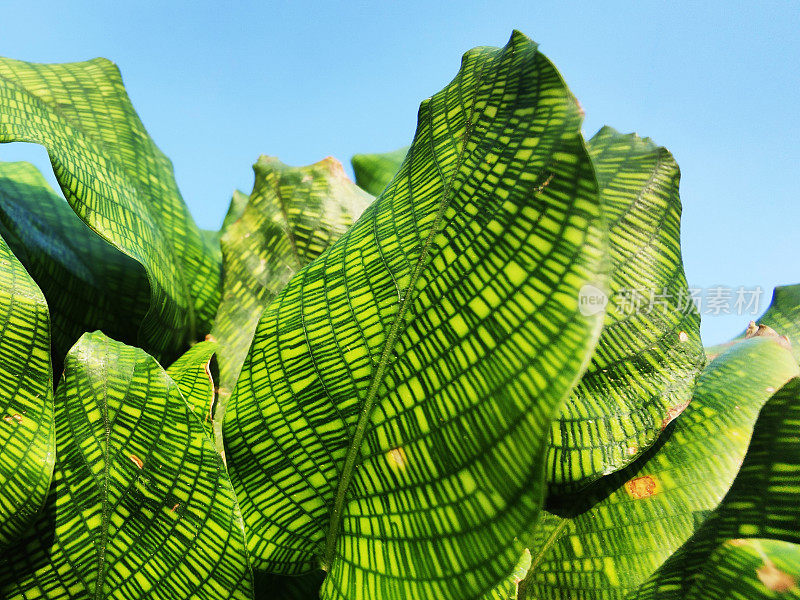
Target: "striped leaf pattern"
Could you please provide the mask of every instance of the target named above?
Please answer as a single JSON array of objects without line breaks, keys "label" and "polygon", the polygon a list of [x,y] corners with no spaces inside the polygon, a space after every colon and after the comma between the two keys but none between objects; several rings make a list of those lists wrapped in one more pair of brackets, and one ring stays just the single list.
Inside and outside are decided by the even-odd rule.
[{"label": "striped leaf pattern", "polygon": [[651,449],[626,468],[601,479],[584,491],[563,497],[549,499],[547,511],[536,530],[536,540],[532,548],[532,567],[521,586],[520,599],[563,600],[577,598],[620,599],[635,591],[699,528],[721,501],[730,487],[743,460],[759,411],[776,389],[798,374],[800,369],[790,352],[771,339],[759,338],[736,346],[708,366],[701,375],[691,403]]},{"label": "striped leaf pattern", "polygon": [[703,573],[699,582],[681,599],[690,600],[791,600],[800,598],[800,545],[772,540],[748,539],[750,540],[731,540],[716,549],[703,567]]},{"label": "striped leaf pattern", "polygon": [[406,146],[390,152],[374,154],[357,154],[352,157],[351,161],[357,184],[366,191],[376,196],[382,193],[399,169],[410,148]]},{"label": "striped leaf pattern", "polygon": [[223,297],[212,334],[221,346],[219,357],[221,386],[228,396],[236,382],[261,314],[268,304],[295,273],[321,253],[347,230],[373,199],[347,178],[339,162],[330,157],[306,167],[289,167],[275,158],[263,156],[254,166],[255,176],[254,190],[245,201],[239,192],[235,195],[222,232],[221,242],[224,260]]},{"label": "striped leaf pattern", "polygon": [[609,231],[609,252],[612,263],[612,276],[603,332],[587,372],[573,391],[558,419],[553,423],[547,468],[549,482],[554,493],[567,492],[626,466],[650,446],[665,427],[689,403],[696,378],[706,360],[699,335],[700,318],[690,298],[681,256],[680,229],[679,168],[670,153],[647,138],[622,134],[605,126],[587,144],[597,176],[603,209]]},{"label": "striped leaf pattern", "polygon": [[215,385],[211,370],[211,361],[218,348],[217,343],[208,340],[194,345],[167,369],[167,373],[177,385],[184,399],[193,411],[195,415],[202,423],[209,436],[213,438],[213,413],[216,396]]},{"label": "striped leaf pattern", "polygon": [[150,288],[149,311],[140,326],[140,342],[144,348],[158,355],[173,357],[188,343],[209,332],[219,299],[220,277],[219,252],[208,246],[208,239],[201,234],[181,198],[175,183],[171,164],[152,141],[131,105],[116,66],[104,59],[65,64],[37,64],[0,58],[0,142],[34,142],[46,147],[56,176],[70,205],[86,224],[112,245],[141,264],[146,272]]},{"label": "striped leaf pattern", "polygon": [[587,283],[605,288],[605,240],[595,180],[580,132],[580,111],[557,71],[527,37],[515,32],[506,48],[478,48],[466,54],[454,82],[421,104],[415,140],[402,167],[387,188],[345,235],[294,277],[263,313],[225,418],[224,433],[229,471],[239,497],[255,567],[272,572],[301,573],[322,565],[329,573],[322,586],[322,598],[479,598],[512,572],[539,513],[543,492],[543,458],[552,417],[579,376],[598,337],[603,315],[583,316],[578,310],[578,291]]},{"label": "striped leaf pattern", "polygon": [[53,413],[52,371],[49,356],[50,336],[48,311],[44,296],[4,241],[0,236],[0,549],[9,545],[25,530],[44,503],[53,469],[55,445]]},{"label": "striped leaf pattern", "polygon": [[209,438],[182,397],[178,387],[152,358],[143,352],[113,341],[99,333],[84,335],[68,356],[55,401],[57,456],[52,490],[44,512],[15,548],[0,556],[0,594],[5,598],[154,598],[174,600],[185,598],[249,598],[252,592],[241,521],[233,490]]},{"label": "striped leaf pattern", "polygon": [[91,230],[74,212],[68,204],[51,189],[39,171],[30,163],[0,163],[0,233],[42,290],[50,309],[51,320],[54,374],[59,376],[67,352],[85,331],[98,329],[115,338],[130,343],[136,342],[139,325],[146,314],[149,302],[149,284],[141,265],[112,246]]},{"label": "striped leaf pattern", "polygon": [[800,447],[797,436],[800,425],[800,379],[793,378],[771,398],[760,413],[746,457],[732,486],[720,505],[692,537],[635,595],[635,600],[682,600],[709,575],[705,568],[717,548],[731,540],[758,538],[779,540],[800,545]]}]

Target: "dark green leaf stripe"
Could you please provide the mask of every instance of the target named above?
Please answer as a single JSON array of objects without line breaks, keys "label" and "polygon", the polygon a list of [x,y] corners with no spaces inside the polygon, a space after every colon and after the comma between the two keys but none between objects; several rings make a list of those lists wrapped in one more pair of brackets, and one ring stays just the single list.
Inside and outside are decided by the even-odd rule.
[{"label": "dark green leaf stripe", "polygon": [[531,548],[532,566],[521,588],[520,597],[541,600],[602,600],[623,598],[641,585],[695,532],[718,505],[730,487],[745,455],[758,413],[774,391],[800,372],[797,363],[789,352],[772,339],[760,338],[738,345],[709,365],[701,375],[692,402],[649,451],[625,469],[601,479],[584,491],[573,495],[548,500],[548,509],[536,531],[536,542]]},{"label": "dark green leaf stripe", "polygon": [[410,148],[406,146],[390,152],[375,154],[357,154],[352,157],[351,161],[356,179],[356,183],[366,191],[376,196],[382,193],[399,169],[402,162]]},{"label": "dark green leaf stripe", "polygon": [[99,333],[84,335],[68,356],[55,399],[57,456],[52,490],[43,515],[15,548],[0,557],[0,595],[6,598],[111,598],[128,599],[249,598],[252,593],[241,522],[232,488],[212,444],[183,398],[178,388],[155,361],[144,352],[113,341]]},{"label": "dark green leaf stripe", "polygon": [[551,488],[564,493],[626,466],[650,446],[664,428],[689,402],[696,378],[705,360],[699,332],[700,318],[690,299],[680,251],[680,229],[679,168],[670,153],[647,138],[621,134],[606,126],[589,141],[588,148],[596,172],[604,214],[608,226],[612,276],[603,332],[589,367],[553,425],[547,468]]},{"label": "dark green leaf stripe", "polygon": [[96,234],[77,216],[67,203],[52,190],[37,169],[28,162],[0,163],[0,233],[42,290],[48,303],[51,319],[54,371],[59,377],[65,354],[85,331],[98,329],[115,338],[135,344],[139,326],[146,313],[149,302],[149,287],[145,273],[140,264],[116,249]]},{"label": "dark green leaf stripe", "polygon": [[[786,336],[791,344],[791,349],[796,359],[800,362],[800,283],[795,285],[781,286],[775,287],[770,305],[761,317],[755,320],[756,323],[765,325],[772,328],[780,336]],[[731,346],[745,338],[745,332],[742,332],[739,336],[728,342],[707,348],[706,353],[711,361]]]},{"label": "dark green leaf stripe", "polygon": [[605,238],[594,176],[580,133],[580,111],[554,67],[523,34],[515,33],[506,48],[479,48],[466,53],[454,82],[421,104],[415,140],[402,167],[383,193],[344,236],[294,278],[264,311],[226,416],[224,430],[229,470],[241,504],[256,568],[294,574],[322,565],[329,571],[322,588],[323,598],[479,598],[500,583],[517,563],[540,509],[543,492],[543,457],[552,416],[584,368],[598,335],[603,315],[585,317],[578,312],[578,291],[587,283],[605,287]]},{"label": "dark green leaf stripe", "polygon": [[68,201],[78,215],[107,241],[144,266],[150,283],[150,310],[141,325],[141,343],[152,352],[173,356],[187,341],[193,341],[209,331],[219,298],[220,265],[188,212],[175,183],[171,164],[152,141],[132,107],[116,66],[103,58],[80,63],[46,65],[0,58],[0,142],[34,142],[46,146],[56,176]]},{"label": "dark green leaf stripe", "polygon": [[211,372],[211,361],[218,348],[218,344],[211,341],[205,341],[194,345],[167,369],[167,373],[177,385],[184,399],[202,423],[207,433],[213,438],[213,429],[212,424],[214,405],[216,395],[214,382]]},{"label": "dark green leaf stripe", "polygon": [[235,195],[223,229],[221,241],[224,260],[223,296],[212,335],[221,345],[219,357],[222,394],[227,399],[237,379],[251,342],[260,316],[267,305],[297,271],[318,256],[347,230],[373,199],[347,178],[339,162],[330,157],[306,167],[289,167],[275,158],[262,156],[254,166],[255,182],[253,191],[243,206],[241,196]]},{"label": "dark green leaf stripe", "polygon": [[797,436],[800,429],[800,379],[793,378],[771,398],[760,413],[746,457],[732,486],[720,505],[692,537],[642,588],[635,596],[636,600],[683,600],[693,586],[698,586],[707,574],[703,569],[717,548],[729,541],[744,538],[771,538],[800,544],[800,447]]},{"label": "dark green leaf stripe", "polygon": [[49,353],[50,340],[47,304],[41,292],[0,236],[0,548],[10,544],[30,523],[44,502],[53,469],[55,445],[53,418],[52,374]]}]

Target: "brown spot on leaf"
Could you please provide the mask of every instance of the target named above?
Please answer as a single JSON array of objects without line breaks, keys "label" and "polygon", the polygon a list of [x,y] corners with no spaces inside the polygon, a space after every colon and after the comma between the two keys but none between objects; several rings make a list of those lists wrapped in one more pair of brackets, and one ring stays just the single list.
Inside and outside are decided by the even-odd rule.
[{"label": "brown spot on leaf", "polygon": [[791,349],[791,343],[787,336],[778,334],[775,330],[768,326],[763,324],[756,325],[755,321],[750,321],[745,332],[745,338],[748,339],[755,337],[765,337],[774,338],[778,343],[778,344],[787,349]]},{"label": "brown spot on leaf", "polygon": [[665,428],[687,408],[689,404],[688,400],[687,402],[680,404],[674,406],[668,409],[667,414],[663,417],[661,427],[662,431]]},{"label": "brown spot on leaf", "polygon": [[387,460],[389,464],[393,469],[402,470],[406,469],[407,458],[403,448],[399,447],[391,450],[387,453]]},{"label": "brown spot on leaf", "polygon": [[140,458],[133,454],[129,455],[130,460],[140,469],[143,469],[144,464],[142,460]]},{"label": "brown spot on leaf", "polygon": [[767,589],[780,593],[789,591],[793,589],[797,586],[797,582],[794,577],[780,570],[772,563],[768,562],[761,567],[756,571],[758,578]]},{"label": "brown spot on leaf", "polygon": [[658,492],[658,486],[657,481],[653,476],[647,475],[634,478],[625,483],[625,489],[630,496],[635,499],[642,499],[650,497],[654,495]]}]

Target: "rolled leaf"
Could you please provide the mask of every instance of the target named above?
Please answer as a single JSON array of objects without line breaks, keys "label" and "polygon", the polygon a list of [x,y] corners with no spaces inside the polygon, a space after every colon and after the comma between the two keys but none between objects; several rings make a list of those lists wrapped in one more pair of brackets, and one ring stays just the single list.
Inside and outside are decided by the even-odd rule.
[{"label": "rolled leaf", "polygon": [[195,415],[202,423],[207,433],[213,438],[213,413],[216,396],[215,386],[211,371],[211,361],[219,346],[216,342],[205,341],[194,345],[167,369],[167,373],[177,385],[184,399],[193,411]]},{"label": "rolled leaf", "polygon": [[53,485],[45,511],[14,549],[0,556],[0,595],[9,598],[160,598],[173,600],[195,598],[252,598],[252,583],[244,543],[244,534],[233,491],[213,445],[170,377],[144,352],[113,341],[99,333],[85,334],[69,354],[55,400],[57,455]]},{"label": "rolled leaf", "polygon": [[262,156],[254,166],[255,182],[253,191],[245,204],[240,195],[235,195],[221,237],[224,266],[223,295],[212,334],[220,346],[219,355],[221,386],[228,396],[236,382],[261,314],[268,304],[295,273],[319,255],[348,229],[373,199],[347,178],[339,162],[330,157],[306,167],[290,167],[271,157]]},{"label": "rolled leaf", "polygon": [[55,439],[53,419],[53,401],[48,308],[42,293],[0,236],[0,549],[10,545],[30,524],[44,502],[50,483],[55,457]]},{"label": "rolled leaf", "polygon": [[40,64],[0,58],[0,142],[31,142],[43,145],[47,150],[57,179],[68,202],[89,227],[114,246],[141,264],[146,272],[150,287],[149,311],[140,325],[140,342],[146,349],[159,355],[174,356],[188,342],[195,341],[209,331],[219,299],[220,275],[219,253],[201,233],[188,211],[177,189],[171,164],[150,138],[131,105],[116,65],[104,59],[65,64]]},{"label": "rolled leaf", "polygon": [[141,265],[112,246],[90,229],[74,212],[68,204],[51,189],[39,171],[30,163],[0,163],[0,231],[12,250],[41,288],[48,303],[51,317],[54,372],[59,376],[67,352],[85,331],[98,329],[115,338],[131,343],[136,342],[139,327],[149,307],[149,283]]},{"label": "rolled leaf", "polygon": [[759,411],[776,389],[800,372],[797,363],[789,352],[773,340],[761,338],[750,340],[735,347],[708,366],[700,377],[691,403],[660,437],[655,445],[627,468],[599,480],[582,492],[549,500],[547,510],[536,531],[536,541],[531,548],[532,567],[520,587],[520,599],[550,600],[586,596],[600,600],[620,599],[637,590],[703,523],[718,506],[730,487],[745,455]]},{"label": "rolled leaf", "polygon": [[[701,318],[690,299],[681,256],[680,229],[679,167],[670,153],[647,138],[622,134],[605,126],[587,144],[597,176],[604,215],[608,226],[612,278],[603,332],[589,367],[553,425],[547,467],[548,479],[555,494],[577,489],[632,462],[654,442],[665,427],[689,402],[696,379],[705,361],[699,330]],[[600,310],[602,305],[587,302],[604,298],[597,290],[587,289],[582,298],[584,311]]]},{"label": "rolled leaf", "polygon": [[578,311],[578,291],[587,284],[605,288],[605,239],[593,171],[580,132],[580,111],[555,68],[524,35],[515,32],[505,49],[479,48],[466,53],[454,82],[421,104],[415,140],[399,173],[350,230],[289,282],[263,313],[223,424],[228,464],[248,530],[248,546],[258,569],[288,574],[305,572],[322,565],[329,573],[322,586],[322,598],[476,598],[493,590],[516,566],[540,510],[544,487],[543,460],[551,420],[584,367],[599,334],[603,314],[584,316]]},{"label": "rolled leaf", "polygon": [[406,146],[390,152],[375,154],[357,154],[352,157],[351,162],[358,185],[371,194],[376,196],[382,193],[399,169],[402,162],[410,148]]}]

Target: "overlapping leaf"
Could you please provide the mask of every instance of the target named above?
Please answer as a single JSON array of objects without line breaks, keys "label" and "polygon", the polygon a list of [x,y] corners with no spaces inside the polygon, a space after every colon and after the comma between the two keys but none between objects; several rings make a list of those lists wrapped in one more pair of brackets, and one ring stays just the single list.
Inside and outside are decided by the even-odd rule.
[{"label": "overlapping leaf", "polygon": [[[651,445],[664,428],[689,403],[696,378],[705,360],[699,333],[700,318],[690,299],[680,251],[680,224],[681,208],[678,190],[680,172],[671,154],[665,149],[635,135],[623,135],[605,126],[587,144],[597,176],[604,213],[608,227],[612,276],[603,332],[589,367],[553,425],[547,467],[550,488],[562,492],[577,488],[627,465]],[[601,310],[602,303],[588,304],[589,300],[603,298],[599,290],[587,289],[583,295],[584,311]]]},{"label": "overlapping leaf", "polygon": [[521,587],[520,597],[543,600],[589,597],[602,600],[623,598],[635,591],[695,532],[718,505],[730,487],[745,455],[758,412],[777,388],[800,372],[797,363],[788,351],[773,340],[760,338],[738,345],[709,365],[700,377],[692,402],[652,448],[627,468],[601,479],[581,493],[549,500],[548,509],[536,531],[536,543],[531,547],[532,567]]},{"label": "overlapping leaf", "polygon": [[171,164],[151,140],[131,105],[116,67],[104,59],[68,64],[38,64],[0,58],[0,142],[35,142],[46,147],[56,176],[69,203],[86,224],[114,246],[140,263],[146,271],[150,287],[149,311],[140,326],[140,343],[153,353],[173,356],[186,344],[208,332],[219,300],[220,276],[219,253],[209,245],[209,238],[201,234],[181,198],[174,180]]},{"label": "overlapping leaf", "polygon": [[174,600],[185,598],[248,598],[252,593],[241,519],[236,507],[234,493],[212,444],[176,386],[155,361],[144,352],[113,341],[99,333],[84,335],[68,356],[55,401],[57,456],[53,486],[44,512],[16,548],[0,556],[0,594],[5,598],[160,598]]},{"label": "overlapping leaf", "polygon": [[211,372],[211,361],[218,348],[218,344],[208,340],[194,345],[167,369],[167,373],[177,385],[184,399],[202,423],[209,436],[213,438],[213,412],[216,395],[215,387]]},{"label": "overlapping leaf", "polygon": [[221,386],[228,395],[235,384],[261,314],[269,302],[303,266],[318,256],[347,230],[374,198],[361,190],[347,178],[340,163],[331,157],[306,167],[290,167],[271,157],[261,157],[254,166],[255,184],[249,199],[236,192],[223,227],[221,241],[224,259],[223,296],[212,335],[221,345],[219,357]]},{"label": "overlapping leaf", "polygon": [[[775,287],[770,305],[761,317],[754,321],[758,324],[772,328],[779,336],[786,336],[791,345],[791,349],[796,359],[800,362],[800,284]],[[728,342],[707,348],[706,353],[711,361],[731,346],[745,339],[747,332],[742,332],[739,336]]]},{"label": "overlapping leaf", "polygon": [[763,540],[752,539],[748,540],[732,540],[718,547],[703,566],[702,577],[686,596],[680,596],[681,600],[790,600],[800,598],[800,546],[794,544],[767,539]]},{"label": "overlapping leaf", "polygon": [[0,236],[0,548],[9,545],[29,524],[44,502],[53,469],[55,444],[53,414],[52,369],[49,356],[50,336],[47,304],[41,292]]},{"label": "overlapping leaf", "polygon": [[421,105],[416,137],[402,168],[383,193],[341,239],[294,277],[264,312],[225,418],[224,431],[229,470],[240,501],[256,566],[281,573],[302,572],[321,564],[329,571],[322,588],[323,598],[475,598],[487,593],[509,574],[524,550],[524,543],[538,515],[543,493],[543,457],[552,416],[581,372],[598,335],[603,315],[583,316],[578,310],[578,292],[587,282],[604,288],[605,242],[594,174],[580,134],[580,111],[554,67],[523,34],[515,33],[505,49],[480,48],[467,53],[455,81]]},{"label": "overlapping leaf", "polygon": [[[800,426],[800,379],[794,378],[771,398],[760,413],[747,454],[734,483],[720,505],[692,537],[635,595],[636,600],[681,600],[688,597],[691,589],[705,586],[703,580],[710,575],[705,567],[716,550],[731,540],[746,538],[776,539],[800,545],[800,445],[797,437]],[[756,573],[750,572],[751,580]]]},{"label": "overlapping leaf", "polygon": [[366,191],[376,196],[382,193],[399,169],[402,162],[408,153],[409,147],[403,147],[390,152],[374,154],[355,154],[351,160],[357,184]]},{"label": "overlapping leaf", "polygon": [[65,201],[53,192],[38,170],[30,163],[0,163],[0,231],[12,250],[41,288],[48,303],[51,317],[54,372],[59,376],[65,354],[85,331],[99,329],[116,339],[135,344],[139,326],[147,311],[149,303],[149,287],[145,272],[137,262],[116,249],[96,234],[79,218]]}]

